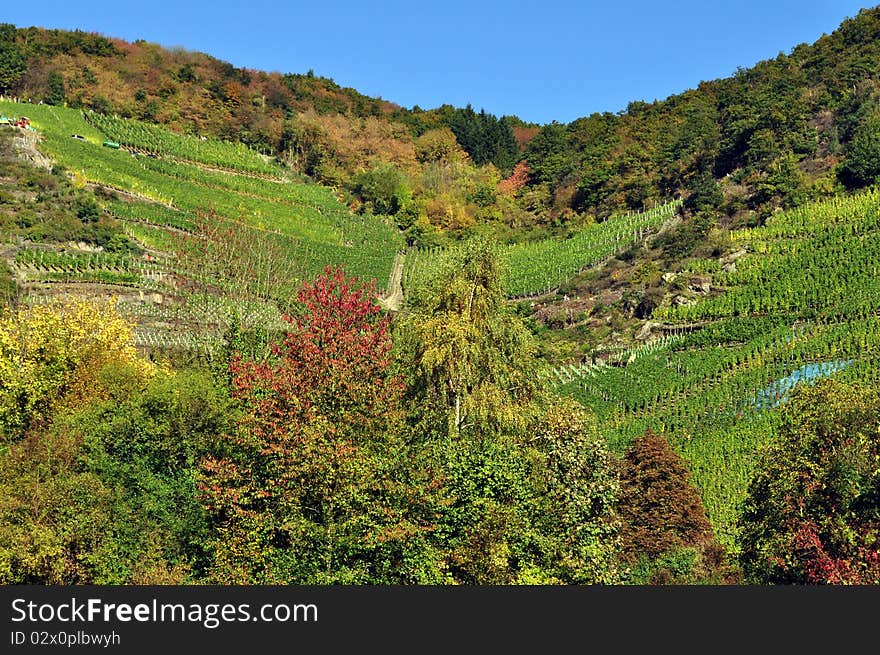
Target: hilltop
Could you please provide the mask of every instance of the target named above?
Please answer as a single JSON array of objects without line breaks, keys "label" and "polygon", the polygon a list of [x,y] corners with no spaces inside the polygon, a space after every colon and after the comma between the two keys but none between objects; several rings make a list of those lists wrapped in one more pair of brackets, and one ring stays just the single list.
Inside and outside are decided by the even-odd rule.
[{"label": "hilltop", "polygon": [[624,112],[593,114],[567,124],[527,125],[515,117],[496,117],[464,108],[409,109],[338,86],[330,79],[306,73],[272,73],[236,68],[208,55],[84,33],[5,26],[0,34],[4,63],[0,92],[169,125],[172,130],[236,140],[287,160],[293,167],[321,181],[357,191],[357,174],[379,162],[392,164],[403,173],[420,206],[412,212],[443,230],[459,230],[492,220],[485,208],[498,180],[482,180],[488,191],[471,188],[467,194],[446,193],[444,212],[433,206],[443,197],[429,188],[427,164],[445,160],[456,143],[478,167],[491,161],[505,177],[519,160],[528,165],[515,192],[516,219],[507,205],[498,206],[514,229],[556,221],[576,223],[587,215],[601,218],[619,209],[636,209],[676,194],[695,195],[694,206],[718,209],[735,224],[759,221],[774,208],[833,193],[841,184],[851,187],[867,183],[866,172],[846,166],[856,135],[876,109],[876,66],[880,20],[877,9],[865,9],[813,44],[804,44],[725,79],[702,81],[693,89],[654,103],[632,102]]}]

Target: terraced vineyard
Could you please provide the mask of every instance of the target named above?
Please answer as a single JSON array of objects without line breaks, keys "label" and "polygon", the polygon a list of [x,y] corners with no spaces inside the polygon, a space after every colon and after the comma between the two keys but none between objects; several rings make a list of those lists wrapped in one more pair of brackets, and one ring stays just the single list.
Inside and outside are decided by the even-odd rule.
[{"label": "terraced vineyard", "polygon": [[[535,242],[508,245],[501,248],[501,257],[506,270],[505,288],[509,297],[516,298],[547,293],[574,276],[627,249],[656,230],[666,221],[673,217],[681,205],[681,201],[673,201],[643,212],[614,216],[601,223],[593,224],[567,240],[547,239]],[[408,253],[404,270],[403,283],[405,288],[417,285],[429,274],[440,251],[434,248]]]},{"label": "terraced vineyard", "polygon": [[794,387],[830,376],[880,382],[880,290],[877,273],[880,220],[880,193],[875,191],[816,204],[773,216],[764,227],[733,233],[733,238],[748,252],[731,272],[721,273],[712,266],[700,265],[701,273],[713,268],[714,284],[725,287],[725,293],[685,306],[658,308],[653,318],[665,321],[666,338],[604,360],[557,369],[547,382],[594,409],[612,442],[620,449],[647,429],[665,432],[691,464],[695,482],[702,491],[711,520],[727,543],[731,545],[738,504],[743,499],[757,447],[768,440],[776,428],[777,408]]},{"label": "terraced vineyard", "polygon": [[[127,299],[123,308],[138,324],[141,345],[209,353],[233,319],[248,323],[244,316],[271,316],[274,329],[280,329],[279,297],[291,294],[302,280],[312,278],[328,265],[342,264],[361,279],[375,279],[380,290],[387,284],[395,255],[403,244],[397,226],[378,218],[353,215],[330,189],[292,179],[283,168],[245,146],[178,134],[149,124],[58,107],[0,101],[0,113],[29,117],[40,138],[39,148],[67,170],[79,184],[92,183],[118,193],[102,202],[104,211],[123,222],[126,234],[148,250],[143,255],[98,253],[72,248],[22,247],[15,253],[13,265],[36,299],[74,284],[78,293],[107,294],[114,291]],[[217,234],[226,240],[202,255],[221,255],[226,267],[183,256],[189,247]],[[248,265],[250,278],[269,277],[261,286],[227,268]],[[103,146],[108,139],[123,145],[120,149]],[[214,297],[213,305],[203,298]]]},{"label": "terraced vineyard", "polygon": [[[712,278],[712,287],[723,290],[692,305],[659,307],[653,313],[663,335],[642,346],[556,369],[546,383],[593,409],[611,443],[620,450],[645,429],[665,432],[689,462],[718,535],[732,547],[738,505],[743,499],[757,448],[775,432],[779,407],[794,387],[828,376],[880,381],[880,192],[873,191],[774,215],[763,227],[731,233],[731,238],[747,253],[724,271],[716,260],[694,260],[685,271]],[[17,275],[46,294],[56,285],[90,285],[119,292],[124,312],[139,321],[138,342],[145,347],[212,353],[223,345],[222,335],[234,323],[246,329],[260,329],[264,342],[283,328],[277,290],[257,289],[230,273],[248,256],[260,258],[253,270],[285,279],[285,293],[329,264],[344,263],[349,271],[384,286],[403,242],[396,227],[379,219],[352,215],[328,189],[284,179],[284,171],[257,154],[240,152],[239,146],[196,140],[205,146],[190,148],[189,138],[133,122],[92,116],[89,121],[77,110],[0,102],[0,112],[28,116],[42,137],[42,149],[80,180],[120,191],[118,199],[106,199],[103,209],[123,222],[127,233],[147,249],[143,254],[97,253],[67,248],[18,247],[14,262]],[[506,293],[511,298],[547,293],[575,275],[632,246],[660,229],[678,213],[678,200],[642,213],[614,216],[566,240],[553,239],[500,247],[507,272]],[[206,228],[237,235],[214,254],[218,265],[205,266],[186,256],[187,247],[203,243]],[[440,252],[410,251],[404,260],[403,287],[414,288],[432,271]],[[128,146],[132,151],[102,147],[109,136]],[[284,270],[270,267],[271,260],[285,262]],[[43,302],[39,291],[25,301]]]},{"label": "terraced vineyard", "polygon": [[[387,282],[395,253],[403,244],[396,226],[380,219],[353,215],[334,196],[329,188],[295,182],[246,178],[201,168],[196,165],[157,158],[136,156],[127,151],[100,147],[106,137],[77,110],[41,105],[26,105],[0,101],[0,111],[13,115],[27,114],[43,138],[43,146],[52,158],[86,181],[139,196],[154,206],[137,205],[144,221],[184,229],[198,212],[212,211],[221,217],[266,233],[274,233],[299,242],[296,250],[306,255],[299,263],[304,275],[311,276],[330,264],[345,263],[351,272],[367,279],[375,277],[380,288]],[[132,209],[115,202],[110,208],[115,215],[127,220],[139,220]],[[168,143],[181,137],[168,133]],[[70,138],[74,134],[85,136],[84,140]]]},{"label": "terraced vineyard", "polygon": [[203,138],[193,135],[181,135],[154,125],[131,119],[125,119],[92,112],[88,112],[85,116],[87,120],[110,139],[122,145],[142,151],[160,155],[164,155],[230,170],[258,173],[271,176],[280,176],[281,171],[263,156],[241,144],[226,142],[211,138]]}]

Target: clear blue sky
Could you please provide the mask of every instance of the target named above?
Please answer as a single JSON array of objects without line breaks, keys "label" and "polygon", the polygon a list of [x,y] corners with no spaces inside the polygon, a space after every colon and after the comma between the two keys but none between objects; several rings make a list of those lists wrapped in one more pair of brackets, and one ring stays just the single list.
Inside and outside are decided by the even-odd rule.
[{"label": "clear blue sky", "polygon": [[372,96],[379,96],[407,107],[433,108],[447,102],[460,107],[470,103],[497,115],[514,114],[532,122],[569,121],[595,111],[622,111],[629,101],[660,99],[696,86],[700,81],[729,76],[740,66],[747,67],[832,32],[842,20],[871,5],[847,0],[774,0],[647,2],[446,0],[435,3],[372,0],[288,2],[205,0],[117,2],[37,0],[4,2],[0,19],[17,25],[86,30],[130,40],[138,39],[205,52],[237,66],[288,73],[314,72]]}]

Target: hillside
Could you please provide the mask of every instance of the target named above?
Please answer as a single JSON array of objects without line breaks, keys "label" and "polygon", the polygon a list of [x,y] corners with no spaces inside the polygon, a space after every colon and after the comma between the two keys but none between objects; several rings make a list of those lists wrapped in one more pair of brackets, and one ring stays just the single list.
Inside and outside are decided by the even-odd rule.
[{"label": "hillside", "polygon": [[[870,8],[814,43],[656,103],[633,103],[623,112],[540,126],[467,108],[405,109],[314,76],[241,70],[205,55],[83,33],[0,26],[0,115],[29,125],[0,125],[0,293],[7,308],[0,321],[0,485],[15,502],[0,506],[0,564],[3,580],[78,583],[178,582],[352,584],[880,582],[876,413],[880,378],[880,90],[880,10]],[[101,529],[91,542],[82,497],[55,490],[80,484],[95,489]],[[45,526],[37,501],[45,492],[61,509]],[[42,452],[69,453],[43,478]]]},{"label": "hillside", "polygon": [[[34,133],[4,126],[4,139],[31,141],[30,150],[37,156],[36,146],[52,158],[52,171],[40,174],[51,189],[78,188],[81,197],[69,210],[77,227],[45,232],[20,229],[28,226],[17,210],[13,231],[24,237],[4,253],[18,283],[23,301],[42,302],[69,294],[92,297],[121,295],[123,312],[140,324],[137,340],[146,345],[212,353],[235,315],[245,329],[278,327],[293,290],[329,265],[345,264],[351,274],[376,280],[380,289],[387,285],[395,252],[403,243],[395,227],[377,218],[352,215],[328,189],[288,177],[288,172],[248,148],[214,140],[194,140],[138,122],[84,115],[78,110],[42,105],[33,106],[0,101],[0,113],[19,116],[26,108]],[[89,234],[86,225],[112,224],[116,237]],[[43,193],[29,198],[39,211],[49,202]]]},{"label": "hillside", "polygon": [[[865,9],[813,44],[804,44],[725,79],[704,81],[691,90],[654,103],[632,103],[625,112],[588,115],[569,124],[528,125],[514,117],[497,118],[465,108],[408,109],[337,86],[332,80],[307,74],[281,74],[239,69],[204,54],[169,50],[141,41],[131,44],[97,35],[5,26],[0,34],[5,64],[0,90],[7,95],[83,107],[170,125],[176,131],[210,135],[243,142],[263,152],[281,156],[305,174],[356,191],[355,175],[378,161],[394,164],[408,179],[408,186],[425,201],[418,209],[434,227],[456,230],[465,227],[461,219],[443,222],[429,201],[439,198],[424,189],[425,164],[438,160],[437,148],[449,151],[440,134],[448,129],[476,166],[491,162],[506,175],[520,159],[528,164],[527,184],[516,192],[516,205],[531,222],[576,222],[585,216],[604,216],[621,209],[636,209],[674,195],[696,195],[692,209],[721,210],[724,224],[761,221],[772,209],[835,193],[838,186],[858,186],[870,181],[863,170],[847,167],[857,133],[871,125],[877,104],[875,85],[880,9]],[[477,213],[458,197],[451,207],[462,206],[472,221],[485,222],[490,213]]]}]

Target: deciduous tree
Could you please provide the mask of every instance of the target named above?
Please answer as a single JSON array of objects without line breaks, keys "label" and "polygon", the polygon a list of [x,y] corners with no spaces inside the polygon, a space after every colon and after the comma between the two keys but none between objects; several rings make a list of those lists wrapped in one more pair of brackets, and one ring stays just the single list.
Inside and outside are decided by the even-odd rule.
[{"label": "deciduous tree", "polygon": [[751,483],[740,521],[741,560],[746,574],[753,582],[811,584],[880,584],[880,428],[877,421],[880,399],[876,389],[833,381],[821,381],[814,386],[799,389],[786,404],[779,436],[764,451]]},{"label": "deciduous tree", "polygon": [[425,540],[426,527],[419,514],[421,492],[415,491],[400,428],[400,381],[389,372],[391,343],[387,318],[382,317],[375,302],[375,289],[330,268],[299,291],[300,313],[289,317],[290,329],[283,342],[276,345],[272,362],[255,362],[238,358],[231,363],[233,394],[242,404],[244,414],[235,433],[228,436],[222,448],[204,463],[202,486],[204,500],[217,528],[215,579],[235,583],[353,583],[430,582],[438,575]]},{"label": "deciduous tree", "polygon": [[687,465],[663,437],[650,431],[636,438],[624,457],[621,468],[621,492],[617,507],[621,516],[621,557],[632,569],[633,578],[646,577],[652,582],[693,582],[700,578],[716,581],[729,576],[724,549],[716,540],[698,491],[691,483]]}]

